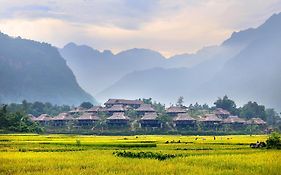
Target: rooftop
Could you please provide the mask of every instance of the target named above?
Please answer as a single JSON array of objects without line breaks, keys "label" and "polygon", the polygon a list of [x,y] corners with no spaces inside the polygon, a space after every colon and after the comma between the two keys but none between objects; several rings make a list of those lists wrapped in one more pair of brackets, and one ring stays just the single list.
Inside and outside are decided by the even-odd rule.
[{"label": "rooftop", "polygon": [[173,119],[175,121],[195,121],[195,119],[190,116],[186,113],[181,113],[177,115],[178,116]]},{"label": "rooftop", "polygon": [[222,121],[224,122],[222,123],[245,123],[246,121],[244,119],[240,118],[237,116],[230,116]]},{"label": "rooftop", "polygon": [[133,104],[140,105],[144,103],[140,100],[133,100],[119,99],[109,99],[108,101],[103,104],[107,105],[111,105],[109,104],[113,105],[115,104],[130,105],[135,105]]},{"label": "rooftop", "polygon": [[184,113],[187,111],[181,107],[177,106],[172,106],[166,109],[167,114],[168,113]]},{"label": "rooftop", "polygon": [[208,122],[220,122],[223,120],[219,118],[214,114],[206,114],[204,117],[199,120],[199,121]]},{"label": "rooftop", "polygon": [[114,114],[106,119],[108,120],[128,120],[130,119],[126,116],[125,116],[123,112],[117,112],[113,113]]},{"label": "rooftop", "polygon": [[145,115],[139,120],[157,120],[157,116],[158,117],[156,113],[145,113]]},{"label": "rooftop", "polygon": [[217,115],[230,115],[230,112],[221,108],[217,108],[214,113]]},{"label": "rooftop", "polygon": [[114,105],[106,110],[109,112],[119,111],[122,112],[120,111],[124,112],[125,110],[123,106],[121,105]]},{"label": "rooftop", "polygon": [[146,112],[155,112],[155,110],[152,106],[151,104],[141,104],[141,106],[135,110],[141,112],[143,111]]},{"label": "rooftop", "polygon": [[77,118],[77,120],[98,120],[101,119],[97,116],[90,114],[86,113],[83,113],[82,115]]}]

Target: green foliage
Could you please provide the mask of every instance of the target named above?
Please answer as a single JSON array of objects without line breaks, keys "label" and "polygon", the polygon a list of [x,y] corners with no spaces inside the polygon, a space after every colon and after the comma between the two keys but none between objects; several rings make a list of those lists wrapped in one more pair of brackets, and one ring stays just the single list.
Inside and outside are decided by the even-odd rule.
[{"label": "green foliage", "polygon": [[144,98],[140,99],[138,99],[144,102],[146,104],[152,104],[152,98],[147,98],[149,99]]},{"label": "green foliage", "polygon": [[176,106],[181,106],[179,107],[183,106],[184,101],[184,97],[182,96],[180,96],[177,101]]},{"label": "green foliage", "polygon": [[273,132],[266,141],[267,145],[267,148],[272,149],[277,149],[275,148],[279,149],[281,148],[281,144],[280,135],[278,134],[279,133]]},{"label": "green foliage", "polygon": [[80,108],[81,107],[85,109],[89,109],[93,107],[93,104],[90,102],[83,102],[80,104]]},{"label": "green foliage", "polygon": [[257,104],[257,102],[250,102],[252,101],[249,102],[243,106],[240,110],[240,116],[245,118],[249,119],[253,118],[258,117],[264,120],[266,120],[266,115],[265,106]]},{"label": "green foliage", "polygon": [[236,114],[237,112],[236,106],[235,102],[227,97],[227,95],[226,95],[222,98],[217,98],[219,99],[215,102],[214,103],[216,107],[217,108],[221,108],[226,110],[232,113],[232,114]]},{"label": "green foliage", "polygon": [[162,160],[160,161],[165,160],[170,158],[174,158],[177,156],[174,154],[166,154],[150,152],[142,152],[144,151],[138,152],[122,151],[115,151],[117,152],[113,152],[113,154],[119,157],[136,158],[140,159],[143,158],[153,159]]}]

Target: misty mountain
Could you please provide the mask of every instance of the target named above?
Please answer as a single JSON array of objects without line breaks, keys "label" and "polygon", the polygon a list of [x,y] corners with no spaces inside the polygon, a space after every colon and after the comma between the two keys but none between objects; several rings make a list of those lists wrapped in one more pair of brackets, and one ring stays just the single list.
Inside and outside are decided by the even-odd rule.
[{"label": "misty mountain", "polygon": [[49,102],[56,104],[62,104],[77,105],[84,101],[88,101],[95,102],[92,96],[86,93],[77,83],[74,75],[67,65],[64,59],[60,55],[57,49],[46,43],[41,43],[29,40],[23,39],[19,37],[15,38],[10,37],[0,32],[0,103],[21,102],[22,100],[26,100],[32,102],[36,101]]},{"label": "misty mountain", "polygon": [[218,97],[227,94],[241,104],[251,100],[257,101],[268,106],[274,107],[280,110],[281,92],[280,94],[281,84],[281,52],[280,48],[281,42],[281,14],[271,16],[264,24],[255,29],[250,29],[238,32],[234,32],[231,37],[221,44],[221,46],[213,47],[211,53],[213,53],[218,50],[216,54],[210,58],[205,58],[205,61],[189,68],[162,69],[156,68],[148,70],[134,72],[126,75],[112,86],[108,88],[98,95],[97,98],[118,97],[136,98],[137,97],[151,97],[155,99],[160,100],[166,103],[175,102],[177,97],[184,96],[186,103],[203,102],[211,103]]}]

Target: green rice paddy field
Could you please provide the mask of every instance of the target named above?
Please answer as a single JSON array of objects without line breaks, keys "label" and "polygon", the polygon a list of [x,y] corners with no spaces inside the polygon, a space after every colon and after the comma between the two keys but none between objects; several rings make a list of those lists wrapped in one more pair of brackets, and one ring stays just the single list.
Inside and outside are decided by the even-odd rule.
[{"label": "green rice paddy field", "polygon": [[[0,174],[22,175],[37,174],[97,174],[152,174],[194,174],[198,175],[202,174],[206,175],[211,174],[223,174],[227,175],[252,174],[281,175],[281,150],[253,149],[248,146],[251,142],[264,141],[269,137],[265,135],[221,136],[216,136],[214,141],[214,136],[91,136],[69,135],[35,135],[25,134],[23,135],[0,135]],[[168,159],[159,160],[159,155],[163,157]]]}]

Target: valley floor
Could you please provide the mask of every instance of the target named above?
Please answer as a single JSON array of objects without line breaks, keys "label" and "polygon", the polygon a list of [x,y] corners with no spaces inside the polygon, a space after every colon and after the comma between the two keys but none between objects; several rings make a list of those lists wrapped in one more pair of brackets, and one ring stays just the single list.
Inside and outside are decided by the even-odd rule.
[{"label": "valley floor", "polygon": [[[25,174],[116,174],[195,174],[202,174],[206,175],[211,174],[256,174],[265,174],[269,175],[274,174],[278,175],[281,171],[281,150],[253,149],[249,147],[249,143],[254,143],[258,141],[266,141],[267,135],[244,135],[236,136],[232,135],[226,136],[160,136],[148,136],[144,135],[138,136],[93,136],[71,135],[41,135],[25,134],[21,135],[17,134],[13,135],[9,135],[0,135],[0,174],[14,174],[18,175]],[[148,152],[172,155],[176,157],[163,160],[157,160],[152,157],[148,158],[119,157],[113,154],[115,151],[124,151],[133,153]]]}]

